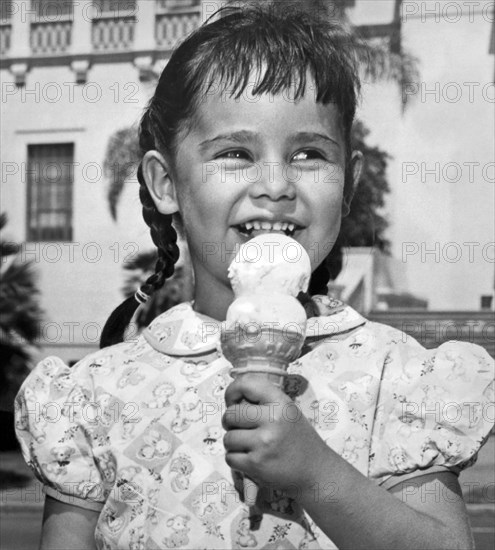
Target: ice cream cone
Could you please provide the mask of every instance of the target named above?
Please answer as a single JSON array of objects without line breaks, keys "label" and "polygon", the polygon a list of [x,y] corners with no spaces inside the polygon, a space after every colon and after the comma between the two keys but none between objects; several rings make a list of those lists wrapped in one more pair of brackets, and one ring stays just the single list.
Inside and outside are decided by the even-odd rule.
[{"label": "ice cream cone", "polygon": [[221,331],[221,344],[223,355],[230,361],[234,368],[231,373],[233,377],[249,373],[258,373],[264,375],[264,380],[268,379],[278,386],[282,386],[288,365],[298,357],[305,338],[302,333],[271,328],[262,328],[248,331],[238,324],[234,329]]},{"label": "ice cream cone", "polygon": [[[225,324],[221,336],[222,353],[234,365],[231,373],[233,377],[255,374],[261,384],[265,385],[268,381],[282,388],[289,363],[297,359],[304,342],[307,318],[305,310],[296,298],[301,291],[306,293],[311,275],[311,264],[309,256],[301,244],[283,234],[270,232],[260,234],[241,245],[229,268],[228,274],[236,298],[227,310]],[[247,505],[255,506],[258,489],[253,481],[244,476],[244,497]]]},{"label": "ice cream cone", "polygon": [[[221,336],[221,345],[224,356],[230,361],[233,366],[231,374],[234,378],[240,376],[248,374],[256,374],[261,384],[265,384],[267,380],[279,387],[283,386],[284,379],[287,375],[287,369],[290,363],[298,358],[304,341],[304,334],[296,332],[286,331],[270,328],[264,328],[247,331],[238,325],[232,330],[223,330]],[[244,501],[249,506],[255,506],[258,490],[256,483],[248,477],[244,477]]]}]

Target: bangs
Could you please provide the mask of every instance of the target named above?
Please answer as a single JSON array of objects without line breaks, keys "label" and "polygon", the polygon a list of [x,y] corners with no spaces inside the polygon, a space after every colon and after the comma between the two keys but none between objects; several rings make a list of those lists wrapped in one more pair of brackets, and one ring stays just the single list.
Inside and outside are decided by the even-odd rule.
[{"label": "bangs", "polygon": [[285,93],[292,100],[297,101],[309,91],[315,94],[316,101],[324,104],[335,103],[344,119],[352,121],[355,111],[359,85],[357,58],[352,37],[338,25],[325,20],[316,20],[304,12],[299,12],[296,18],[291,10],[286,14],[259,9],[242,10],[229,8],[229,14],[198,29],[189,40],[197,46],[196,55],[189,59],[184,93],[190,100],[213,93],[227,94],[237,99],[248,91],[253,95]]}]

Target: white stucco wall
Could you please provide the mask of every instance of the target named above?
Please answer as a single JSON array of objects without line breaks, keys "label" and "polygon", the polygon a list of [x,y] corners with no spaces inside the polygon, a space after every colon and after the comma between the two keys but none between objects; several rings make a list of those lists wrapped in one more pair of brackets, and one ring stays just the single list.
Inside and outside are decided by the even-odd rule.
[{"label": "white stucco wall", "polygon": [[[429,300],[430,309],[480,309],[480,295],[493,294],[494,276],[494,179],[494,56],[488,53],[493,16],[493,3],[483,2],[425,2],[404,2],[403,14],[404,47],[419,60],[421,82],[416,86],[405,89],[410,101],[405,113],[401,115],[399,90],[397,85],[385,83],[365,85],[360,116],[371,130],[370,140],[393,155],[388,174],[392,190],[386,208],[391,224],[388,232],[394,257],[405,266],[406,280],[397,281],[398,288],[406,289]],[[351,15],[355,22],[382,22],[391,16],[391,2],[358,2]]]},{"label": "white stucco wall", "polygon": [[[67,67],[33,68],[27,75],[25,88],[3,97],[1,133],[2,151],[2,207],[9,215],[6,237],[19,241],[26,240],[27,144],[74,142],[73,243],[26,243],[21,258],[34,260],[42,292],[41,301],[46,313],[43,336],[57,348],[68,343],[96,348],[100,329],[111,311],[122,300],[123,260],[142,250],[152,247],[147,228],[142,219],[136,179],[127,182],[121,201],[117,223],[111,219],[107,198],[108,183],[101,170],[108,139],[112,132],[137,122],[150,91],[146,84],[139,82],[137,69],[129,63],[97,64],[91,68],[86,85],[74,86],[74,73]],[[67,359],[73,359],[74,350],[64,347],[56,351]],[[2,71],[2,82],[7,83],[13,79],[8,71]]]}]

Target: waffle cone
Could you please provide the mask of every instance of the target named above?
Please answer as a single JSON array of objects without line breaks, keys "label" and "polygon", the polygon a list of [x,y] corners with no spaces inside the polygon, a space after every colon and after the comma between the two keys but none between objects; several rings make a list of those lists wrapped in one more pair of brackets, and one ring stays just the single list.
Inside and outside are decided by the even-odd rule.
[{"label": "waffle cone", "polygon": [[221,345],[223,354],[233,365],[232,377],[248,373],[256,373],[263,374],[274,383],[281,385],[289,364],[298,358],[304,341],[304,335],[300,333],[270,328],[263,328],[253,332],[245,332],[241,326],[237,326],[235,329],[222,331],[221,338]]}]

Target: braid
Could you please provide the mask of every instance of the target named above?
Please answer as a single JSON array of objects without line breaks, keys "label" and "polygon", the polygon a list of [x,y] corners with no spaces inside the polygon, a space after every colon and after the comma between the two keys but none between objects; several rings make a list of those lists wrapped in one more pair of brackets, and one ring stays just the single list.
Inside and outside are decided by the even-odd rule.
[{"label": "braid", "polygon": [[177,233],[172,224],[173,216],[162,214],[157,210],[142,176],[142,168],[140,164],[138,171],[138,178],[140,185],[140,189],[139,194],[142,205],[143,218],[145,222],[150,228],[151,237],[158,250],[158,258],[155,267],[155,273],[148,278],[146,282],[140,289],[147,294],[151,294],[161,288],[164,284],[166,279],[171,277],[174,272],[175,264],[179,257],[179,249],[177,245]]},{"label": "braid", "polygon": [[309,287],[308,291],[310,295],[321,294],[327,295],[328,291],[327,285],[330,279],[330,272],[327,266],[327,261],[328,257],[320,264],[312,274],[310,281]]},{"label": "braid", "polygon": [[330,252],[321,264],[316,268],[311,277],[307,293],[300,293],[298,299],[305,308],[308,318],[318,314],[318,310],[312,301],[311,296],[318,294],[328,295],[328,284],[331,279],[335,279],[341,270],[342,266],[343,247],[340,235],[336,241]]},{"label": "braid", "polygon": [[300,292],[297,298],[305,310],[308,319],[318,315],[318,308],[312,299],[312,295],[321,294],[327,295],[328,291],[327,285],[330,278],[330,272],[327,266],[327,262],[330,256],[330,253],[325,259],[315,270],[312,274],[307,292]]},{"label": "braid", "polygon": [[[155,267],[155,271],[140,288],[135,295],[128,298],[112,312],[104,327],[100,341],[100,349],[123,341],[125,331],[139,305],[148,299],[153,293],[162,288],[167,278],[173,275],[176,263],[179,257],[179,248],[177,244],[177,233],[172,224],[173,216],[162,214],[156,208],[145,182],[141,162],[137,172],[138,181],[140,185],[139,195],[142,205],[142,212],[145,223],[149,226],[152,240],[158,250],[158,257]],[[152,150],[154,146],[152,135],[148,128],[146,113],[141,124],[140,144],[143,150]]]}]

